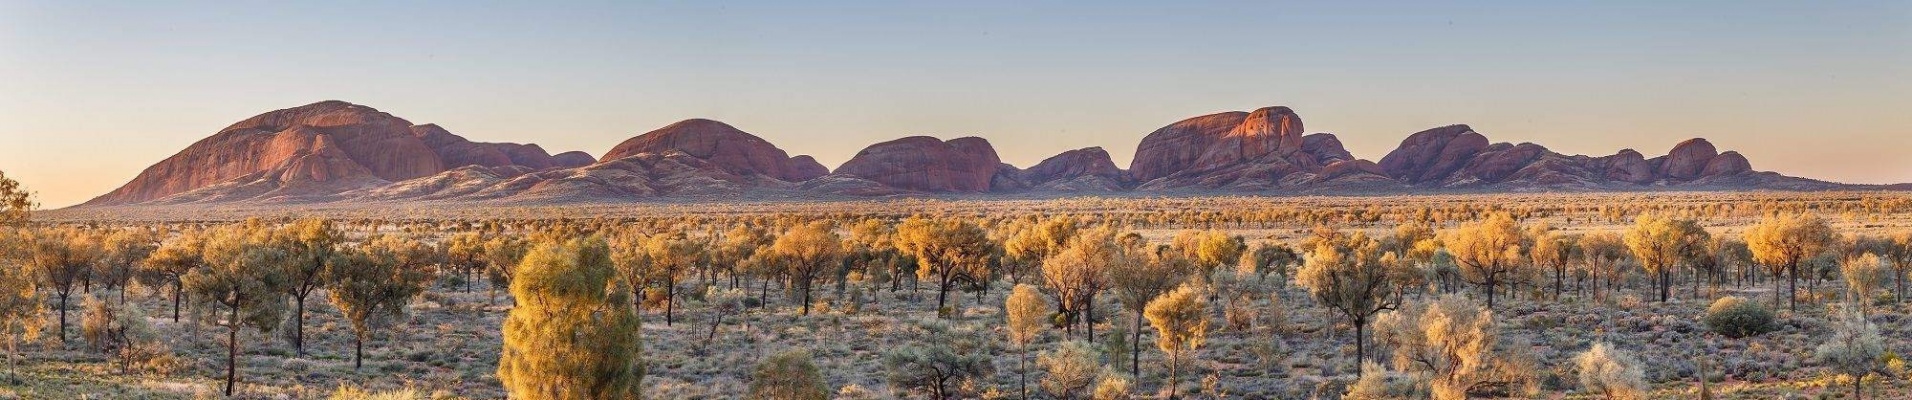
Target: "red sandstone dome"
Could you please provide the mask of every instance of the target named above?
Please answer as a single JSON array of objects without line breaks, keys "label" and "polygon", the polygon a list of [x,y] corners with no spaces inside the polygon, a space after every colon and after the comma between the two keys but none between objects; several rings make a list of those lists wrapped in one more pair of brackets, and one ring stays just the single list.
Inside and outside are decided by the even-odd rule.
[{"label": "red sandstone dome", "polygon": [[987,139],[968,137],[945,141],[926,136],[913,136],[872,145],[861,151],[837,169],[836,173],[865,179],[899,189],[927,192],[985,192],[990,190],[992,179],[998,171],[1001,161]]},{"label": "red sandstone dome", "polygon": [[721,122],[705,119],[687,119],[637,136],[620,143],[604,155],[603,160],[608,161],[643,153],[658,153],[677,151],[706,160],[731,173],[742,175],[758,174],[789,182],[805,181],[828,173],[827,169],[808,156],[791,157],[784,151],[763,139]]}]

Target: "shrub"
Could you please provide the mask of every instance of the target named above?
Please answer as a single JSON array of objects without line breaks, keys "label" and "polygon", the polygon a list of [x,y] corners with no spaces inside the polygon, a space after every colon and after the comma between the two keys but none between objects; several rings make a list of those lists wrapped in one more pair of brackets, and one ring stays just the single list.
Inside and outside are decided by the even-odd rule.
[{"label": "shrub", "polygon": [[350,386],[342,385],[327,397],[328,400],[413,400],[425,398],[413,389],[404,389],[387,392],[373,392]]},{"label": "shrub", "polygon": [[1862,386],[1865,378],[1883,367],[1885,343],[1877,328],[1860,313],[1854,309],[1835,313],[1834,330],[1832,337],[1815,349],[1815,359],[1833,370],[1850,378],[1855,398],[1861,398]]},{"label": "shrub", "polygon": [[1038,357],[1037,364],[1046,372],[1046,376],[1040,381],[1040,386],[1044,391],[1057,398],[1068,399],[1076,398],[1078,393],[1086,392],[1096,383],[1096,379],[1102,372],[1097,357],[1096,350],[1089,344],[1079,341],[1066,341],[1053,350]]},{"label": "shrub", "polygon": [[1097,400],[1128,400],[1134,398],[1131,387],[1131,383],[1129,379],[1115,374],[1106,374],[1095,387],[1092,395],[1092,399]]},{"label": "shrub", "polygon": [[958,388],[953,386],[970,379],[983,377],[993,373],[993,365],[989,357],[976,349],[974,344],[952,338],[939,338],[928,345],[904,347],[886,354],[883,359],[889,384],[903,391],[920,391],[929,394],[930,398],[941,399],[952,397]]},{"label": "shrub", "polygon": [[1579,375],[1579,379],[1584,390],[1604,394],[1607,399],[1635,399],[1644,398],[1646,386],[1642,367],[1638,361],[1628,353],[1614,349],[1606,343],[1597,343],[1591,349],[1576,356],[1573,360]]},{"label": "shrub", "polygon": [[1400,399],[1426,397],[1427,393],[1422,393],[1416,388],[1421,383],[1416,381],[1409,375],[1387,370],[1382,365],[1369,361],[1362,364],[1362,373],[1358,379],[1348,387],[1342,398],[1348,400],[1365,400]]},{"label": "shrub", "polygon": [[1733,296],[1728,296],[1715,301],[1708,309],[1703,319],[1704,324],[1712,331],[1733,338],[1742,338],[1773,331],[1774,313],[1756,302]]},{"label": "shrub", "polygon": [[828,389],[819,369],[812,361],[811,354],[802,350],[792,350],[776,354],[759,363],[750,383],[748,398],[770,400],[822,400],[828,398]]}]

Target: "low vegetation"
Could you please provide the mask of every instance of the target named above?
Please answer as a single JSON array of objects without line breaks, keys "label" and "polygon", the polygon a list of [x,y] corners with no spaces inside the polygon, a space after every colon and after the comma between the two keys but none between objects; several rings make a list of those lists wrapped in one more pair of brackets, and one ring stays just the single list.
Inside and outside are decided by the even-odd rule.
[{"label": "low vegetation", "polygon": [[1912,385],[1901,355],[1912,349],[1902,282],[1912,255],[1912,202],[1900,196],[1865,194],[1701,194],[1540,196],[1379,198],[1077,199],[980,203],[958,200],[828,204],[657,206],[644,215],[499,213],[486,217],[372,218],[344,212],[222,220],[39,220],[28,195],[0,180],[0,326],[10,363],[0,398],[488,398],[1023,399],[1255,398],[1446,399],[1485,398],[1904,398]]}]

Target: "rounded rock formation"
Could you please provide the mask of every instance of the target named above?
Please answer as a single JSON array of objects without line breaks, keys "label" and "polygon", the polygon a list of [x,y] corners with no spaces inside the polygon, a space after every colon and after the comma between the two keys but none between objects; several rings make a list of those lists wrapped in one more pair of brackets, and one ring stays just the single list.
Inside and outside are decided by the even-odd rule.
[{"label": "rounded rock formation", "polygon": [[1000,159],[988,142],[982,138],[968,137],[944,141],[925,136],[913,136],[875,144],[863,149],[837,169],[836,173],[862,178],[895,188],[927,192],[985,192],[991,189],[991,181],[1000,167]]},{"label": "rounded rock formation", "polygon": [[1715,146],[1705,139],[1695,138],[1680,143],[1674,147],[1664,159],[1656,172],[1662,176],[1675,179],[1688,180],[1700,177],[1708,165],[1718,154]]},{"label": "rounded rock formation", "polygon": [[792,182],[807,180],[820,175],[814,167],[800,160],[794,160],[784,151],[763,139],[721,122],[705,119],[690,119],[668,125],[624,141],[605,154],[601,161],[609,161],[644,153],[662,153],[670,151],[679,151],[691,156],[706,160],[731,173],[741,175],[755,174]]},{"label": "rounded rock formation", "polygon": [[1291,108],[1277,106],[1258,109],[1252,112],[1225,112],[1187,119],[1161,128],[1147,135],[1138,146],[1135,157],[1131,164],[1130,174],[1139,181],[1147,181],[1185,171],[1205,171],[1238,164],[1272,154],[1287,156],[1300,151],[1303,146],[1303,123]]},{"label": "rounded rock formation", "polygon": [[[340,101],[326,101],[269,112],[238,122],[150,167],[119,189],[89,201],[89,205],[133,204],[155,200],[245,177],[256,177],[260,174],[284,176],[283,172],[294,170],[304,179],[274,185],[347,181],[357,182],[396,181],[431,175],[443,171],[444,167],[435,151],[412,133],[410,122],[372,108]],[[321,163],[301,160],[314,154],[328,161]],[[300,192],[295,188],[281,187],[282,191]]]},{"label": "rounded rock formation", "polygon": [[1706,165],[1701,174],[1704,176],[1720,176],[1744,174],[1753,171],[1750,163],[1744,156],[1735,151],[1727,151],[1711,159]]},{"label": "rounded rock formation", "polygon": [[1115,165],[1107,152],[1100,147],[1088,147],[1064,152],[1048,158],[1021,172],[1022,180],[1032,185],[1037,185],[1060,180],[1067,180],[1085,177],[1102,177],[1120,182],[1124,180],[1124,172]]},{"label": "rounded rock formation", "polygon": [[1399,147],[1382,158],[1378,165],[1388,176],[1409,184],[1415,184],[1442,179],[1462,168],[1481,152],[1489,146],[1489,140],[1466,125],[1451,125],[1417,132],[1404,140]]}]

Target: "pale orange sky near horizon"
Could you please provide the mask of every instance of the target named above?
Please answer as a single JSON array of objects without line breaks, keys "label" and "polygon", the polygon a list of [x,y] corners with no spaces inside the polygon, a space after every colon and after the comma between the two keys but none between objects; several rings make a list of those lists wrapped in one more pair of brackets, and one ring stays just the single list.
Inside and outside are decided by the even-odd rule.
[{"label": "pale orange sky near horizon", "polygon": [[1125,168],[1143,134],[1183,118],[1281,104],[1297,110],[1309,132],[1333,132],[1359,157],[1377,161],[1413,131],[1464,122],[1496,141],[1541,143],[1560,153],[1604,155],[1629,147],[1653,157],[1694,136],[1745,154],[1756,169],[1848,183],[1912,183],[1912,33],[1912,2],[1856,1],[1804,5],[1758,2],[1700,4],[1616,3],[1572,5],[1484,2],[1339,5],[1285,4],[1270,13],[1236,12],[1262,3],[1213,3],[1201,7],[1117,3],[1094,9],[1045,3],[760,5],[609,5],[542,7],[450,3],[391,5],[303,5],[210,12],[214,5],[73,5],[64,3],[0,2],[0,77],[0,139],[0,170],[29,186],[49,209],[74,204],[116,188],[145,168],[229,124],[266,111],[335,98],[370,106],[417,123],[437,123],[472,140],[538,143],[552,152],[582,150],[597,156],[628,137],[686,118],[717,118],[833,168],[868,144],[911,135],[988,137],[1007,163],[1025,167],[1065,150],[1102,145]]}]

